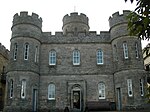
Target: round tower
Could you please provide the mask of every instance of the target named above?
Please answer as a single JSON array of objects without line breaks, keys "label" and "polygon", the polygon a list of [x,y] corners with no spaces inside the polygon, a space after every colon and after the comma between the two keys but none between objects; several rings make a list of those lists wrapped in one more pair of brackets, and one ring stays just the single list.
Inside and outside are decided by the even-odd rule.
[{"label": "round tower", "polygon": [[21,112],[32,111],[37,111],[38,92],[39,78],[39,53],[41,44],[40,40],[42,33],[42,29],[41,31],[42,25],[42,20],[37,14],[33,13],[31,14],[33,15],[28,15],[28,12],[20,12],[20,16],[18,13],[14,15],[13,22],[11,30],[12,30],[11,44],[10,51],[10,60],[8,68],[7,79],[7,97],[8,99],[6,103],[5,109],[9,111],[9,109],[13,111],[13,108],[16,112],[23,111]]},{"label": "round tower", "polygon": [[78,13],[74,12],[75,13],[71,13],[69,16],[68,14],[63,17],[63,25],[62,30],[63,28],[63,33],[66,34],[68,32],[78,33],[79,32],[88,32],[89,30],[89,25],[88,21],[89,21],[88,17],[84,14],[81,13],[79,16]]},{"label": "round tower", "polygon": [[110,31],[111,41],[113,53],[114,73],[114,79],[116,95],[117,96],[116,98],[117,108],[118,110],[125,109],[130,109],[130,105],[135,108],[136,108],[137,105],[142,105],[145,99],[144,95],[145,81],[146,72],[144,71],[144,67],[142,55],[141,43],[137,36],[130,36],[127,27],[128,27],[128,23],[127,16],[129,15],[130,11],[123,10],[123,14],[119,14],[119,12],[114,13],[109,19]]}]

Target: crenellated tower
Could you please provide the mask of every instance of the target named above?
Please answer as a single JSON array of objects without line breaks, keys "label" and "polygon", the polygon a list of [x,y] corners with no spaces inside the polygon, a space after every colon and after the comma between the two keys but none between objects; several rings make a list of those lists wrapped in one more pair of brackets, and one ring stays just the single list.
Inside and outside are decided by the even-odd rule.
[{"label": "crenellated tower", "polygon": [[[18,111],[26,111],[31,110],[36,111],[37,105],[38,96],[39,74],[39,60],[40,56],[39,53],[41,45],[40,39],[42,34],[42,20],[37,14],[33,13],[31,14],[33,15],[28,15],[28,12],[20,12],[20,16],[18,13],[14,15],[13,22],[11,30],[12,30],[11,44],[10,51],[10,62],[8,67],[7,80],[8,82],[6,87],[10,89],[5,89],[8,91],[7,98],[6,107],[5,105],[6,110],[9,110],[10,107],[7,104],[9,104],[13,105],[15,109],[19,109],[22,108],[22,110],[15,110]],[[22,102],[22,104],[18,104],[18,102]]]},{"label": "crenellated tower", "polygon": [[128,105],[137,105],[144,101],[144,97],[142,97],[144,93],[145,92],[141,93],[141,97],[139,94],[136,93],[138,93],[140,89],[138,87],[134,87],[134,89],[132,89],[133,87],[131,86],[137,85],[142,82],[143,83],[144,83],[145,77],[146,75],[143,68],[144,68],[144,66],[142,56],[141,42],[138,38],[137,36],[131,36],[129,35],[128,26],[128,22],[127,17],[130,13],[130,11],[124,9],[123,14],[119,14],[119,12],[114,13],[109,19],[110,31],[111,41],[112,47],[113,53],[112,51],[113,56],[114,70],[114,78],[116,95],[117,97],[116,98],[117,106],[118,110],[129,108]]},{"label": "crenellated tower", "polygon": [[77,34],[79,32],[88,32],[89,30],[89,25],[88,21],[89,21],[88,17],[84,14],[82,12],[79,16],[79,14],[75,12],[73,14],[72,12],[69,16],[68,14],[63,17],[63,27],[62,27],[64,35],[65,34],[67,34],[67,32],[74,32],[72,33]]}]

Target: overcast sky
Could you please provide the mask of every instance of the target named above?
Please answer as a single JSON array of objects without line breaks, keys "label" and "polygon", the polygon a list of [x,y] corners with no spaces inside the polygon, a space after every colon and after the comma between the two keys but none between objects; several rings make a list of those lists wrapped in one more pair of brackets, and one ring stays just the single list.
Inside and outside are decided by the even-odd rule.
[{"label": "overcast sky", "polygon": [[[43,20],[43,26],[42,28],[43,32],[52,32],[53,35],[57,31],[62,31],[62,19],[64,15],[69,14],[72,12],[84,13],[88,16],[89,20],[90,31],[95,31],[99,34],[100,31],[108,31],[109,29],[109,25],[108,20],[110,16],[114,13],[118,11],[122,14],[122,10],[134,10],[135,8],[135,4],[136,3],[132,4],[129,2],[125,3],[124,0],[0,0],[0,15],[1,13],[0,20],[0,43],[1,43],[8,49],[10,48],[11,28],[14,14],[19,13],[22,11],[28,11],[31,16],[32,11],[33,12],[39,15]],[[147,43],[146,41],[143,45],[143,48]]]}]

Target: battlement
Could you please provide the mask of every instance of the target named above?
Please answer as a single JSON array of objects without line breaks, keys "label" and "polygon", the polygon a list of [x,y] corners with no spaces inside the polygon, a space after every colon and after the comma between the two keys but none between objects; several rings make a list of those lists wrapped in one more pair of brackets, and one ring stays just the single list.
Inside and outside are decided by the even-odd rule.
[{"label": "battlement", "polygon": [[123,10],[123,14],[121,14],[118,12],[117,12],[113,14],[112,15],[109,19],[109,24],[110,28],[111,28],[116,25],[123,23],[127,23],[127,17],[130,13],[132,11],[127,10]]},{"label": "battlement", "polygon": [[39,17],[40,16],[34,13],[31,14],[33,15],[28,15],[28,12],[23,11],[25,12],[20,12],[20,16],[17,12],[14,16],[13,21],[13,27],[14,25],[23,24],[31,24],[36,26],[40,28],[42,27],[42,19],[43,18]]},{"label": "battlement", "polygon": [[83,23],[88,25],[88,20],[89,20],[87,16],[86,15],[82,13],[78,14],[77,12],[73,12],[72,14],[71,12],[69,16],[68,14],[63,17],[63,26],[71,22],[78,22]]},{"label": "battlement", "polygon": [[7,60],[9,57],[9,50],[5,48],[5,46],[0,43],[0,54],[3,55]]}]

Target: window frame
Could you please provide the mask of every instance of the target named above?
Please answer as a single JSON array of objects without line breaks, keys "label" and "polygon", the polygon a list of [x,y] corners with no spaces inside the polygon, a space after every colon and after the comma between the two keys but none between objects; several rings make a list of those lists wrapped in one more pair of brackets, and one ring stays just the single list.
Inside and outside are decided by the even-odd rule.
[{"label": "window frame", "polygon": [[55,100],[56,94],[56,89],[55,84],[51,83],[48,85],[48,100]]},{"label": "window frame", "polygon": [[105,88],[106,90],[105,83],[101,82],[98,84],[98,93],[99,97],[98,95],[99,99],[106,99],[106,96],[105,91],[106,91]]},{"label": "window frame", "polygon": [[97,65],[101,65],[105,63],[104,62],[103,51],[100,49],[98,49],[97,52],[96,57],[97,55]]},{"label": "window frame", "polygon": [[39,48],[40,47],[36,46],[35,51],[35,61],[34,59],[35,63],[37,63],[39,59],[38,60],[39,56],[38,57],[39,53]]},{"label": "window frame", "polygon": [[144,80],[143,79],[139,79],[140,83],[139,88],[140,86],[140,95],[143,96],[144,96]]},{"label": "window frame", "polygon": [[56,65],[56,51],[55,50],[51,50],[49,53],[49,65]]},{"label": "window frame", "polygon": [[124,58],[127,59],[129,58],[128,49],[128,47],[127,42],[123,42],[123,48]]},{"label": "window frame", "polygon": [[128,91],[128,96],[131,97],[133,96],[133,88],[132,79],[127,79],[127,83]]},{"label": "window frame", "polygon": [[29,44],[27,42],[24,46],[24,60],[28,60],[29,54]]},{"label": "window frame", "polygon": [[13,79],[10,79],[9,92],[9,98],[13,98],[14,92],[14,83]]},{"label": "window frame", "polygon": [[80,51],[78,50],[74,50],[73,53],[73,65],[80,65]]},{"label": "window frame", "polygon": [[139,58],[139,54],[138,47],[138,43],[136,41],[135,46],[135,57],[138,58]]},{"label": "window frame", "polygon": [[24,99],[26,98],[26,87],[27,83],[25,79],[22,79],[21,82],[21,98]]},{"label": "window frame", "polygon": [[14,50],[13,59],[16,60],[17,58],[18,46],[16,42],[14,45]]}]

